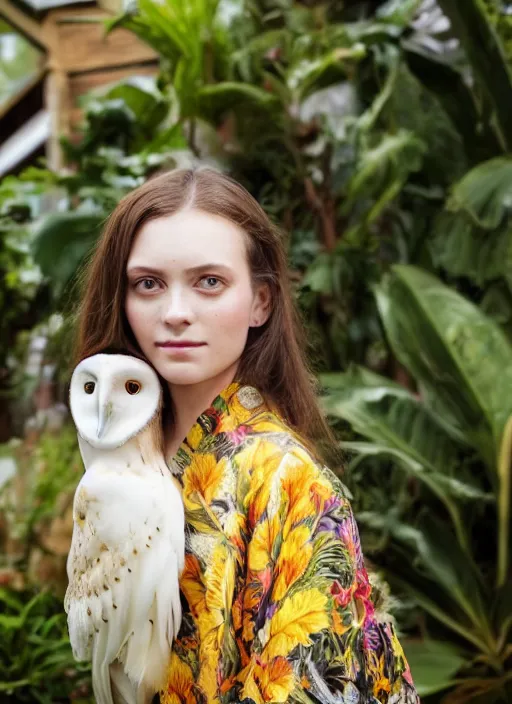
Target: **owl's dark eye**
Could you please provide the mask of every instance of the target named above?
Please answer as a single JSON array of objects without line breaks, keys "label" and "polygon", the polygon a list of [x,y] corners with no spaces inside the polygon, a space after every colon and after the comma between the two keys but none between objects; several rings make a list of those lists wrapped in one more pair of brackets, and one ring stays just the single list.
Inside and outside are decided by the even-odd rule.
[{"label": "owl's dark eye", "polygon": [[84,389],[85,393],[90,394],[91,394],[94,392],[95,386],[95,382],[89,381],[84,384]]},{"label": "owl's dark eye", "polygon": [[139,392],[141,388],[141,384],[136,381],[130,380],[126,382],[125,387],[127,391],[130,395],[134,395],[138,393]]}]

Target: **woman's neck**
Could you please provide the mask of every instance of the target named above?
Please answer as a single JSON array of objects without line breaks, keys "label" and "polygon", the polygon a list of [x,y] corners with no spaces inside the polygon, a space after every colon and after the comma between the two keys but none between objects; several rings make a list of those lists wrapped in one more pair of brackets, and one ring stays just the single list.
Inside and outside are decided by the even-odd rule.
[{"label": "woman's neck", "polygon": [[173,404],[174,415],[172,427],[164,429],[166,457],[173,457],[199,417],[222,391],[232,383],[235,377],[237,365],[233,365],[222,373],[212,378],[196,384],[188,385],[168,384]]}]

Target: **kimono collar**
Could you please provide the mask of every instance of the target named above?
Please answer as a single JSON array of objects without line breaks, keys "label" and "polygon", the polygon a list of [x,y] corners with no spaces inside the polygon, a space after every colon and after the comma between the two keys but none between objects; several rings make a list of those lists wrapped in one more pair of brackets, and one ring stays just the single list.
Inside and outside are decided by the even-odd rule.
[{"label": "kimono collar", "polygon": [[251,419],[255,414],[267,409],[265,401],[260,392],[254,387],[233,382],[222,391],[214,400],[210,406],[199,417],[182,443],[171,463],[181,469],[190,463],[193,453],[207,437],[216,436],[225,433],[235,432],[237,428]]}]

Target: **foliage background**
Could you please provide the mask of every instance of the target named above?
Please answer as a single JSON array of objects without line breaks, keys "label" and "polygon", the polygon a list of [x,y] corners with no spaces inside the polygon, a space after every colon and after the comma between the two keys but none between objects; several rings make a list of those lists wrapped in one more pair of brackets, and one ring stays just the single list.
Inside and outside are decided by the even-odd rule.
[{"label": "foliage background", "polygon": [[[49,341],[43,357],[62,400],[65,396],[78,269],[98,236],[102,222],[123,194],[162,170],[186,164],[207,163],[230,173],[247,187],[286,233],[291,277],[311,342],[311,354],[324,390],[324,402],[346,456],[345,480],[350,487],[367,557],[400,599],[394,606],[414,677],[424,702],[506,702],[512,699],[510,515],[512,328],[512,158],[511,7],[500,0],[400,0],[325,3],[285,0],[139,0],[136,9],[109,23],[108,32],[123,25],[150,44],[161,56],[158,81],[135,77],[88,96],[82,139],[64,143],[70,169],[58,174],[36,167],[0,182],[0,300],[3,312],[0,351],[2,391],[15,413],[30,383],[24,371],[31,330],[36,323]],[[72,429],[23,441],[22,450],[5,449],[30,477],[41,471],[40,496],[21,491],[4,506],[6,566],[12,591],[20,574],[26,588],[8,618],[34,613],[30,598],[39,583],[51,584],[57,596],[64,549],[47,539],[65,525],[65,509],[77,480]],[[49,640],[58,651],[53,672],[70,686],[57,692],[63,701],[83,695],[82,674],[61,650],[65,622]],[[26,667],[12,661],[0,680],[17,698],[54,696],[14,672]],[[41,626],[27,616],[25,630],[27,649]],[[42,577],[41,541],[52,566]],[[54,205],[50,214],[40,214],[48,197]],[[11,544],[18,534],[18,552]]]}]

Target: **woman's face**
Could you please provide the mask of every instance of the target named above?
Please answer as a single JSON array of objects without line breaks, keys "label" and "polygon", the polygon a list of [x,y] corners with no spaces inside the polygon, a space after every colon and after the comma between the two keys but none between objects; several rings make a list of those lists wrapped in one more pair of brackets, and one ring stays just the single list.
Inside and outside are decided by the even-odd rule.
[{"label": "woman's face", "polygon": [[193,385],[217,378],[231,381],[246,343],[249,327],[262,325],[268,316],[268,289],[264,287],[253,290],[246,250],[246,234],[234,224],[222,217],[196,210],[188,210],[147,222],[137,234],[127,262],[126,316],[143,354],[170,385]]}]

